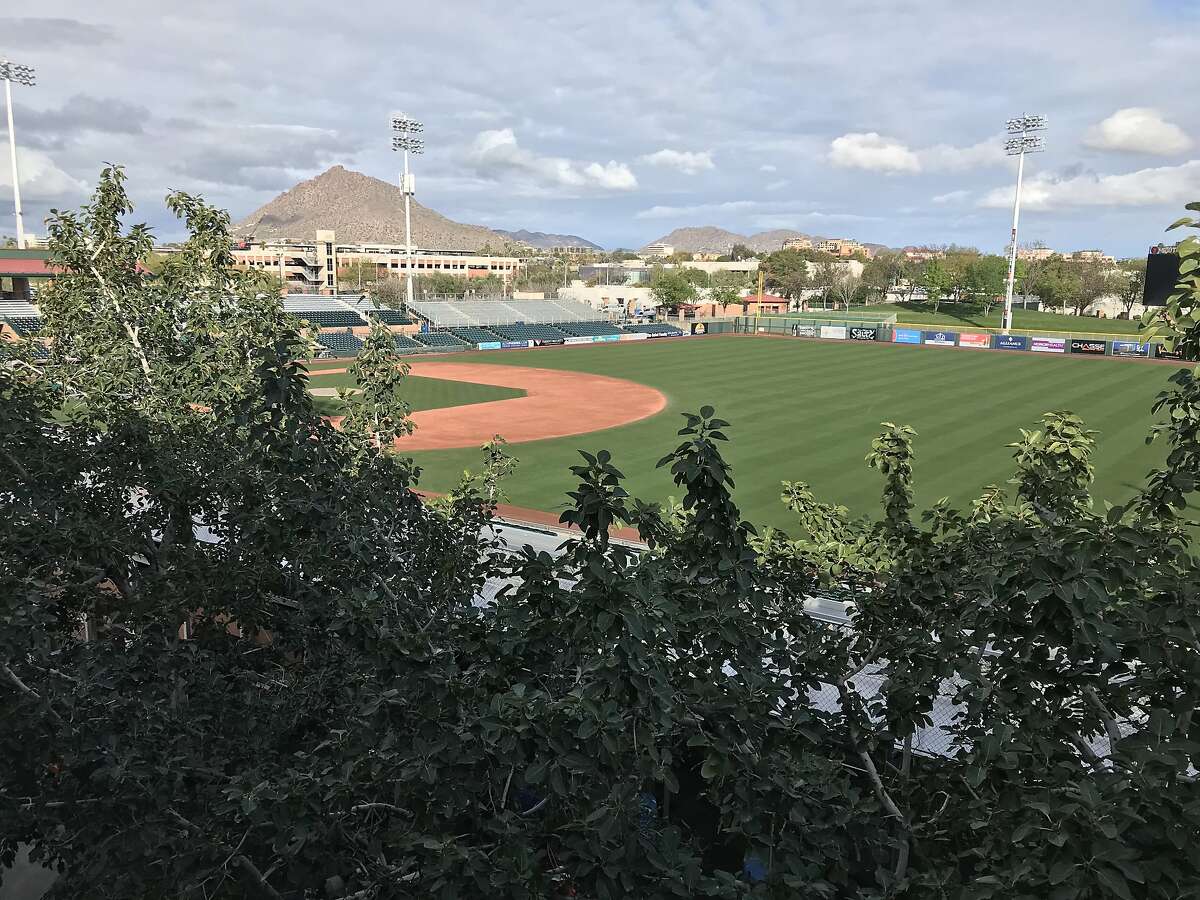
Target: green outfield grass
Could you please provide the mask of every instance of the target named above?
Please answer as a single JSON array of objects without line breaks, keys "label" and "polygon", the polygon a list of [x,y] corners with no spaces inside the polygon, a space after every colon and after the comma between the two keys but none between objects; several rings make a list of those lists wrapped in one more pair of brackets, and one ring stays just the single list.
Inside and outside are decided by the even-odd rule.
[{"label": "green outfield grass", "polygon": [[[632,495],[660,501],[676,492],[665,471],[654,468],[657,460],[677,444],[682,412],[710,404],[731,423],[728,457],[735,466],[736,496],[746,516],[756,523],[790,527],[791,517],[778,501],[781,480],[808,480],[825,500],[846,504],[853,512],[875,514],[881,481],[862,461],[884,420],[916,427],[918,503],[928,505],[945,495],[965,505],[987,484],[1005,482],[1013,472],[1011,442],[1020,439],[1020,427],[1033,428],[1043,410],[1068,409],[1081,415],[1099,434],[1096,496],[1117,501],[1127,498],[1164,453],[1161,445],[1145,446],[1153,399],[1174,369],[1161,364],[928,347],[831,343],[745,336],[716,336],[683,340],[489,354],[479,362],[573,370],[628,378],[661,389],[670,400],[665,412],[634,424],[578,436],[512,445],[521,465],[507,487],[512,504],[547,510],[560,510],[573,483],[567,468],[579,461],[575,449],[610,449]],[[436,491],[451,488],[464,468],[478,466],[479,454],[472,449],[413,453],[424,469],[422,487]]]},{"label": "green outfield grass", "polygon": [[[898,323],[947,325],[968,328],[1001,328],[1002,304],[997,304],[986,317],[981,307],[943,302],[936,313],[926,303],[901,303],[852,307],[852,312],[876,313],[883,315],[896,315]],[[1041,331],[1048,334],[1061,334],[1065,332],[1134,335],[1139,333],[1141,326],[1138,320],[1105,319],[1064,315],[1057,313],[1027,310],[1014,306],[1014,330]]]},{"label": "green outfield grass", "polygon": [[[414,376],[406,378],[404,397],[411,405],[413,411],[465,405],[508,399],[524,396],[525,392],[518,389]],[[319,370],[314,369],[309,381],[310,388],[329,388],[352,387],[356,384],[349,372],[318,374]],[[318,410],[326,415],[339,415],[342,411],[342,403],[335,397],[315,397],[314,402]]]}]

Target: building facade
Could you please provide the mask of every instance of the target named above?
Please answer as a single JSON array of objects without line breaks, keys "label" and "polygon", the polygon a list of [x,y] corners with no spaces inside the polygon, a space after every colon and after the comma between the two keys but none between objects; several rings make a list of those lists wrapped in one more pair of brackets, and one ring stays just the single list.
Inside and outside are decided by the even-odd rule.
[{"label": "building facade", "polygon": [[808,238],[801,237],[785,239],[782,243],[782,250],[806,250],[813,249],[813,241]]},{"label": "building facade", "polygon": [[663,243],[655,243],[645,247],[641,254],[643,257],[668,257],[674,255],[675,251],[675,246]]},{"label": "building facade", "polygon": [[[278,276],[288,292],[333,295],[342,290],[355,290],[356,284],[340,285],[338,271],[350,265],[362,263],[375,266],[377,277],[400,277],[408,273],[408,257],[403,246],[384,244],[354,244],[338,243],[334,231],[316,231],[313,241],[261,240],[242,242],[233,249],[234,263],[237,268],[265,270]],[[521,260],[515,257],[487,256],[468,251],[455,251],[420,248],[413,251],[413,276],[436,273],[472,278],[496,276],[506,285],[510,285],[521,267]]]},{"label": "building facade", "polygon": [[866,247],[854,240],[843,238],[835,238],[818,241],[813,249],[838,257],[847,258],[859,253],[869,256],[870,254]]}]

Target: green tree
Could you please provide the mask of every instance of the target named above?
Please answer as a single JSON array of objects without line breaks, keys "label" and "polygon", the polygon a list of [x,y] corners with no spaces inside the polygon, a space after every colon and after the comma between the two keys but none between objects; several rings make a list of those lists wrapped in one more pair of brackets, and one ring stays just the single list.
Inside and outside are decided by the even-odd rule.
[{"label": "green tree", "polygon": [[1143,301],[1144,293],[1146,268],[1147,264],[1145,259],[1125,260],[1121,266],[1119,279],[1117,285],[1117,293],[1124,309],[1124,314],[1127,319],[1131,316],[1133,306]]},{"label": "green tree", "polygon": [[904,259],[900,254],[888,251],[881,251],[869,260],[864,266],[861,278],[869,297],[880,302],[885,300],[890,290],[898,284],[905,272]]},{"label": "green tree", "polygon": [[688,270],[675,268],[668,269],[658,266],[653,272],[650,284],[652,297],[658,304],[668,310],[676,308],[680,305],[694,302],[696,295],[696,286],[687,274]]},{"label": "green tree", "polygon": [[808,261],[801,252],[791,249],[773,252],[767,255],[760,261],[760,270],[764,275],[764,283],[769,290],[775,291],[795,302],[799,302],[813,285]]},{"label": "green tree", "polygon": [[379,264],[369,259],[355,256],[338,269],[338,282],[340,287],[360,291],[367,291],[379,281]]},{"label": "green tree", "polygon": [[741,261],[754,258],[756,254],[746,245],[742,243],[734,243],[730,249],[729,256],[731,261]]},{"label": "green tree", "polygon": [[954,284],[954,276],[940,260],[936,258],[927,261],[924,266],[919,277],[919,282],[925,293],[927,300],[933,305],[933,312],[937,312],[941,301],[951,294]]},{"label": "green tree", "polygon": [[[8,476],[0,505],[0,863],[23,845],[60,872],[56,897],[306,898],[519,897],[999,897],[1180,898],[1200,892],[1199,826],[1200,565],[1191,549],[1200,442],[1200,379],[1190,366],[1175,373],[1155,402],[1163,460],[1126,504],[1097,508],[1088,498],[1097,436],[1069,411],[1051,411],[1014,443],[1012,482],[989,488],[967,509],[915,506],[916,432],[885,421],[864,459],[882,483],[877,515],[857,517],[796,481],[782,486],[794,529],[760,531],[741,517],[724,448],[735,428],[708,406],[683,416],[678,443],[658,462],[682,500],[666,509],[631,498],[610,452],[581,452],[561,522],[575,529],[558,553],[498,553],[487,524],[501,474],[512,466],[498,441],[484,447],[483,469],[434,505],[413,493],[417,469],[390,442],[409,428],[401,367],[384,329],[373,330],[354,372],[361,389],[339,429],[314,413],[300,361],[311,349],[279,302],[228,258],[228,216],[184,194],[169,197],[192,238],[160,279],[138,269],[150,232],[121,222],[129,210],[119,172],[107,170],[89,206],[51,221],[52,258],[66,271],[45,294],[48,359],[24,343],[4,344],[0,381],[0,453]],[[1182,242],[1180,286],[1147,326],[1190,359],[1200,358],[1200,240]],[[830,627],[805,613],[807,600],[845,600],[848,627]],[[638,529],[645,552],[609,539],[613,525]],[[475,604],[487,579],[506,585],[485,606]]]}]

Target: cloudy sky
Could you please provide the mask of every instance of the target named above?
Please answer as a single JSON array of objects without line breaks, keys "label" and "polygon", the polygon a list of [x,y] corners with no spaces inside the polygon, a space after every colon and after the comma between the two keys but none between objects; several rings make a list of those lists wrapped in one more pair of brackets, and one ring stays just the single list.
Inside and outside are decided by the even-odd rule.
[{"label": "cloudy sky", "polygon": [[[428,151],[416,168],[418,198],[452,218],[490,226],[576,233],[607,246],[638,246],[678,226],[712,224],[744,233],[779,227],[890,244],[958,242],[998,251],[1006,242],[1015,167],[1001,149],[1004,120],[1024,111],[1049,117],[1048,152],[1030,157],[1022,238],[1065,249],[1099,247],[1124,255],[1140,254],[1200,191],[1200,3],[1195,0],[1088,0],[1085,4],[1035,0],[847,0],[827,4],[751,0],[662,3],[462,2],[255,3],[40,0],[34,17],[0,19],[0,52],[39,71],[36,88],[14,88],[27,228],[40,233],[47,209],[79,203],[105,160],[126,165],[139,219],[151,222],[165,241],[180,233],[160,201],[169,188],[199,192],[241,217],[293,184],[335,163],[394,180],[398,162],[389,149],[388,115],[401,109],[425,122]],[[12,200],[8,164],[0,166],[0,198]],[[14,232],[10,201],[0,211],[0,233]]]}]

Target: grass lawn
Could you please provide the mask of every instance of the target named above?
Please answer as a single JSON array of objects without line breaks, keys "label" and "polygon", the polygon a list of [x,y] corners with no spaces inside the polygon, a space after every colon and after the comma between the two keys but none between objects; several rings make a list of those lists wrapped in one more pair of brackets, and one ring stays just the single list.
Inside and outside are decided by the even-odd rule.
[{"label": "grass lawn", "polygon": [[[488,354],[486,363],[566,369],[628,378],[661,389],[670,401],[664,413],[629,425],[578,436],[512,445],[521,466],[506,486],[512,504],[548,510],[560,510],[574,484],[567,467],[579,462],[576,449],[613,451],[615,464],[628,476],[624,486],[637,497],[660,500],[678,493],[664,470],[655,470],[656,461],[678,443],[679,414],[711,403],[732,425],[727,457],[734,465],[737,499],[745,515],[756,523],[791,527],[791,516],[778,501],[781,480],[807,480],[823,499],[848,505],[855,513],[875,513],[881,478],[862,462],[883,420],[914,426],[917,431],[917,501],[923,507],[946,495],[964,506],[987,484],[1005,482],[1013,472],[1011,444],[1048,409],[1066,409],[1079,413],[1098,434],[1096,496],[1119,501],[1126,499],[1163,455],[1162,445],[1145,446],[1152,402],[1174,368],[1152,363],[882,344],[839,344],[777,338],[715,336],[695,339]],[[412,455],[424,468],[422,487],[445,491],[466,467],[476,468],[480,456],[474,449],[422,451]]]},{"label": "grass lawn", "polygon": [[[524,396],[525,392],[512,388],[414,376],[409,376],[405,381],[405,398],[411,405],[413,411],[467,405]],[[309,388],[331,388],[354,387],[355,381],[348,372],[330,374],[310,374]],[[326,415],[340,415],[343,406],[337,397],[315,397],[314,401],[318,410]]]},{"label": "grass lawn", "polygon": [[[852,312],[877,312],[885,315],[896,314],[898,323],[929,324],[1001,329],[1002,304],[996,305],[986,317],[981,306],[942,302],[937,312],[933,312],[930,303],[908,303],[873,305],[852,308]],[[1055,334],[1067,332],[1136,335],[1140,330],[1139,320],[1103,319],[1021,309],[1019,305],[1014,305],[1014,330],[1029,330]]]}]

